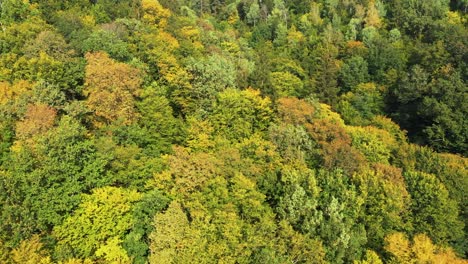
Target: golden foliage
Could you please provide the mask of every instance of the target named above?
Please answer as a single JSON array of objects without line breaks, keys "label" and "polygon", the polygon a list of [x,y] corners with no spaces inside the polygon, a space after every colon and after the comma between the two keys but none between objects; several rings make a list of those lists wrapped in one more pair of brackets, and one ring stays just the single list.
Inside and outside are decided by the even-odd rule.
[{"label": "golden foliage", "polygon": [[27,240],[22,241],[18,247],[12,250],[11,255],[13,262],[19,264],[53,264],[50,258],[44,249],[43,245],[40,241],[40,237],[38,235],[34,235],[34,236]]},{"label": "golden foliage", "polygon": [[3,104],[7,103],[8,101],[15,100],[31,91],[31,83],[28,82],[23,80],[21,80],[16,82],[12,85],[6,82],[0,82],[0,105]]},{"label": "golden foliage", "polygon": [[166,190],[173,195],[176,196],[182,195],[184,197],[196,191],[200,191],[205,185],[208,180],[222,174],[221,170],[222,166],[222,163],[211,155],[206,153],[190,153],[189,150],[182,147],[174,147],[174,154],[170,156],[166,156],[165,160],[169,167],[169,169],[154,176],[153,184],[157,187],[163,190]]},{"label": "golden foliage", "polygon": [[348,135],[344,126],[336,122],[332,119],[330,120],[326,119],[316,120],[313,124],[306,125],[306,129],[311,136],[322,148],[322,156],[325,167],[330,169],[335,167],[340,168],[351,174],[357,171],[359,167],[365,165],[365,160],[361,153],[355,149],[351,147],[351,137]]},{"label": "golden foliage", "polygon": [[159,26],[160,28],[164,28],[167,24],[167,20],[171,15],[171,14],[170,10],[165,8],[156,0],[142,0],[141,2],[144,14],[143,15],[143,21],[150,24],[155,24]]},{"label": "golden foliage", "polygon": [[366,26],[372,26],[377,28],[381,26],[382,22],[380,16],[376,7],[375,0],[370,0],[372,1],[369,1],[367,8],[366,16],[364,20],[366,24]]},{"label": "golden foliage", "polygon": [[278,111],[279,115],[284,122],[296,125],[301,124],[311,123],[314,117],[315,109],[312,105],[303,100],[292,97],[283,97],[278,100]]},{"label": "golden foliage", "polygon": [[140,95],[140,86],[142,83],[141,74],[139,70],[126,64],[114,61],[106,53],[100,52],[95,53],[89,53],[85,55],[88,63],[86,67],[86,72],[85,93],[88,97],[87,103],[89,108],[99,117],[111,122],[120,119],[126,124],[133,122],[137,116],[134,104],[134,97]]},{"label": "golden foliage", "polygon": [[54,124],[57,113],[55,109],[43,104],[38,104],[36,105],[29,105],[26,112],[25,116],[23,120],[18,122],[16,128],[16,134],[19,139],[26,139],[38,134],[43,133],[50,129]]},{"label": "golden foliage", "polygon": [[393,255],[390,263],[438,264],[466,264],[468,261],[459,258],[453,253],[452,249],[444,247],[440,247],[432,243],[431,239],[424,234],[417,234],[413,239],[412,244],[403,233],[394,233],[389,235],[385,239],[385,250]]}]

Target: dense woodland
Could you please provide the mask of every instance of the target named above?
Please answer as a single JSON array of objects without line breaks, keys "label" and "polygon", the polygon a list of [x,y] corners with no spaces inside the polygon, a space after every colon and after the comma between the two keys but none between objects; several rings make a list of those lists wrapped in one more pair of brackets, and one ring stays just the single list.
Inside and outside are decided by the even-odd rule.
[{"label": "dense woodland", "polygon": [[467,145],[468,111],[468,0],[149,0],[0,0],[0,263],[63,264],[120,263],[341,263],[367,264],[390,263],[465,263],[468,255],[468,149]]}]

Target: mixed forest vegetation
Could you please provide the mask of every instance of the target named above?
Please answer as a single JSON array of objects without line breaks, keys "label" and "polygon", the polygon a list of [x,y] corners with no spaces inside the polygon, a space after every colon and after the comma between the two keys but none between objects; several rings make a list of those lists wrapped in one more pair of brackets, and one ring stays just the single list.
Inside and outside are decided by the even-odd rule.
[{"label": "mixed forest vegetation", "polygon": [[367,264],[390,263],[465,263],[468,252],[468,178],[467,167],[468,90],[466,82],[468,75],[468,4],[467,0],[141,0],[0,0],[0,263],[51,263],[74,264],[107,263],[342,263]]}]

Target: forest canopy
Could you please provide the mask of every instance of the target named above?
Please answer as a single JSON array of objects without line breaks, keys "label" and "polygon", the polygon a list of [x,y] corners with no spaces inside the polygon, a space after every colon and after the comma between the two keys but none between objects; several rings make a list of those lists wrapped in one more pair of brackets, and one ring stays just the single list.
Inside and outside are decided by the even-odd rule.
[{"label": "forest canopy", "polygon": [[468,120],[468,0],[141,0],[0,0],[0,263],[84,264],[99,263],[348,263],[360,264],[399,263],[467,263],[468,253]]}]

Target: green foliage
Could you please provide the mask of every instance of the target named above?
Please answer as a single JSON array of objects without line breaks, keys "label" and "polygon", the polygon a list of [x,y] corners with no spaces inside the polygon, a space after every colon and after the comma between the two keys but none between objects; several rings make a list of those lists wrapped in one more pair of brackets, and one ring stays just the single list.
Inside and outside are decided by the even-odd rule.
[{"label": "green foliage", "polygon": [[462,236],[463,223],[458,220],[458,215],[457,204],[450,198],[447,190],[434,175],[420,172],[415,172],[410,171],[403,174],[408,186],[408,190],[412,198],[411,210],[413,215],[413,224],[417,233],[427,233],[432,239],[438,243],[446,244],[448,243],[453,246],[458,247],[462,241]]},{"label": "green foliage", "polygon": [[157,89],[152,87],[147,89],[141,94],[142,100],[137,103],[137,107],[141,115],[138,122],[139,122],[141,128],[141,132],[133,136],[129,135],[133,141],[143,148],[145,152],[148,152],[154,154],[170,152],[171,148],[171,144],[184,142],[184,124],[178,119],[173,116],[173,112],[169,100],[158,92]]},{"label": "green foliage", "polygon": [[376,129],[373,127],[352,127],[348,129],[352,139],[352,146],[361,152],[366,158],[369,162],[376,163],[388,164],[392,156],[392,153],[395,147],[396,143],[393,137],[387,132],[383,130]]},{"label": "green foliage", "polygon": [[217,55],[201,60],[192,59],[187,67],[193,78],[192,83],[193,89],[190,94],[194,101],[194,105],[192,111],[200,112],[203,116],[204,112],[210,109],[212,102],[215,100],[217,93],[221,92],[227,88],[236,88],[236,74],[234,66],[232,62],[226,58]]},{"label": "green foliage", "polygon": [[142,197],[133,207],[132,217],[135,221],[131,231],[125,236],[125,240],[123,242],[123,247],[128,253],[128,254],[132,259],[133,263],[145,263],[149,255],[149,247],[148,243],[151,233],[154,232],[153,221],[154,215],[164,209],[169,202],[169,198],[165,197],[158,190],[154,190],[144,193]]},{"label": "green foliage", "polygon": [[301,80],[296,76],[288,72],[272,72],[270,75],[272,88],[274,89],[274,94],[279,97],[292,96],[296,96],[302,92],[303,88],[303,84]]},{"label": "green foliage", "polygon": [[342,115],[344,120],[351,125],[363,125],[368,123],[375,116],[383,113],[384,105],[384,99],[382,91],[379,90],[374,83],[363,83],[358,85],[349,92],[341,96],[341,100],[338,104],[337,109]]},{"label": "green foliage", "polygon": [[73,55],[73,51],[66,42],[62,35],[52,31],[43,31],[38,34],[34,40],[29,41],[24,48],[24,52],[26,56],[31,57],[38,57],[42,51],[51,57],[58,60],[63,60]]},{"label": "green foliage", "polygon": [[129,60],[130,56],[127,46],[127,44],[120,39],[112,32],[104,30],[97,30],[90,34],[88,38],[83,41],[82,48],[83,53],[100,51],[104,51],[109,54],[113,58],[120,60]]},{"label": "green foliage", "polygon": [[[59,122],[57,126],[42,135],[38,135],[30,141],[17,141],[14,146],[10,164],[7,168],[9,173],[1,173],[2,229],[1,237],[14,244],[36,232],[48,232],[56,225],[60,224],[67,215],[73,211],[80,202],[80,194],[94,187],[108,183],[101,174],[106,162],[98,157],[92,143],[85,138],[85,131],[83,127],[70,117],[64,116]],[[7,219],[17,219],[12,221]]]},{"label": "green foliage", "polygon": [[429,30],[435,21],[442,18],[449,9],[449,1],[445,0],[416,1],[406,0],[396,1],[390,5],[393,9],[392,19],[400,26],[411,34],[417,35],[424,33],[425,30]]},{"label": "green foliage", "polygon": [[[407,76],[405,76],[398,87],[394,92],[394,98],[399,104],[396,112],[396,116],[403,128],[408,128],[410,137],[432,146],[437,150],[442,151],[450,151],[465,154],[466,150],[466,130],[467,125],[463,117],[467,114],[466,97],[466,86],[461,79],[459,74],[449,65],[439,70],[437,75],[430,78],[428,73],[421,66],[415,65]],[[418,113],[416,116],[410,113]]]},{"label": "green foliage", "polygon": [[273,113],[271,107],[271,101],[267,98],[262,98],[258,91],[250,89],[242,91],[231,89],[230,89],[218,94],[218,97],[214,104],[214,110],[211,118],[216,132],[222,134],[231,139],[239,139],[250,136],[257,131],[266,131],[273,117]]},{"label": "green foliage", "polygon": [[156,215],[154,219],[154,232],[150,235],[151,243],[151,250],[150,263],[178,263],[181,261],[187,261],[188,259],[184,252],[190,253],[189,252],[186,247],[190,246],[190,226],[187,218],[180,205],[176,202],[172,202],[166,212]]},{"label": "green foliage", "polygon": [[363,203],[364,203],[363,197],[358,194],[354,185],[350,183],[348,178],[340,170],[330,171],[320,170],[316,177],[321,190],[319,200],[319,206],[322,210],[317,214],[315,222],[316,226],[310,230],[315,235],[319,236],[323,242],[326,250],[326,260],[338,263],[344,263],[355,259],[359,259],[363,251],[362,245],[366,244],[367,241],[366,232],[363,225],[359,220],[362,216]]},{"label": "green foliage", "polygon": [[362,57],[358,56],[354,56],[344,62],[340,70],[340,80],[343,87],[343,91],[348,91],[352,90],[359,84],[367,82],[369,80],[368,67],[367,63]]},{"label": "green foliage", "polygon": [[360,193],[364,199],[364,219],[368,242],[368,246],[378,252],[381,252],[384,245],[384,239],[385,235],[398,230],[409,230],[412,224],[407,222],[410,217],[410,212],[409,208],[410,200],[410,196],[406,188],[401,169],[387,165],[375,164],[372,169],[367,169],[353,176],[353,181],[358,187]]}]

